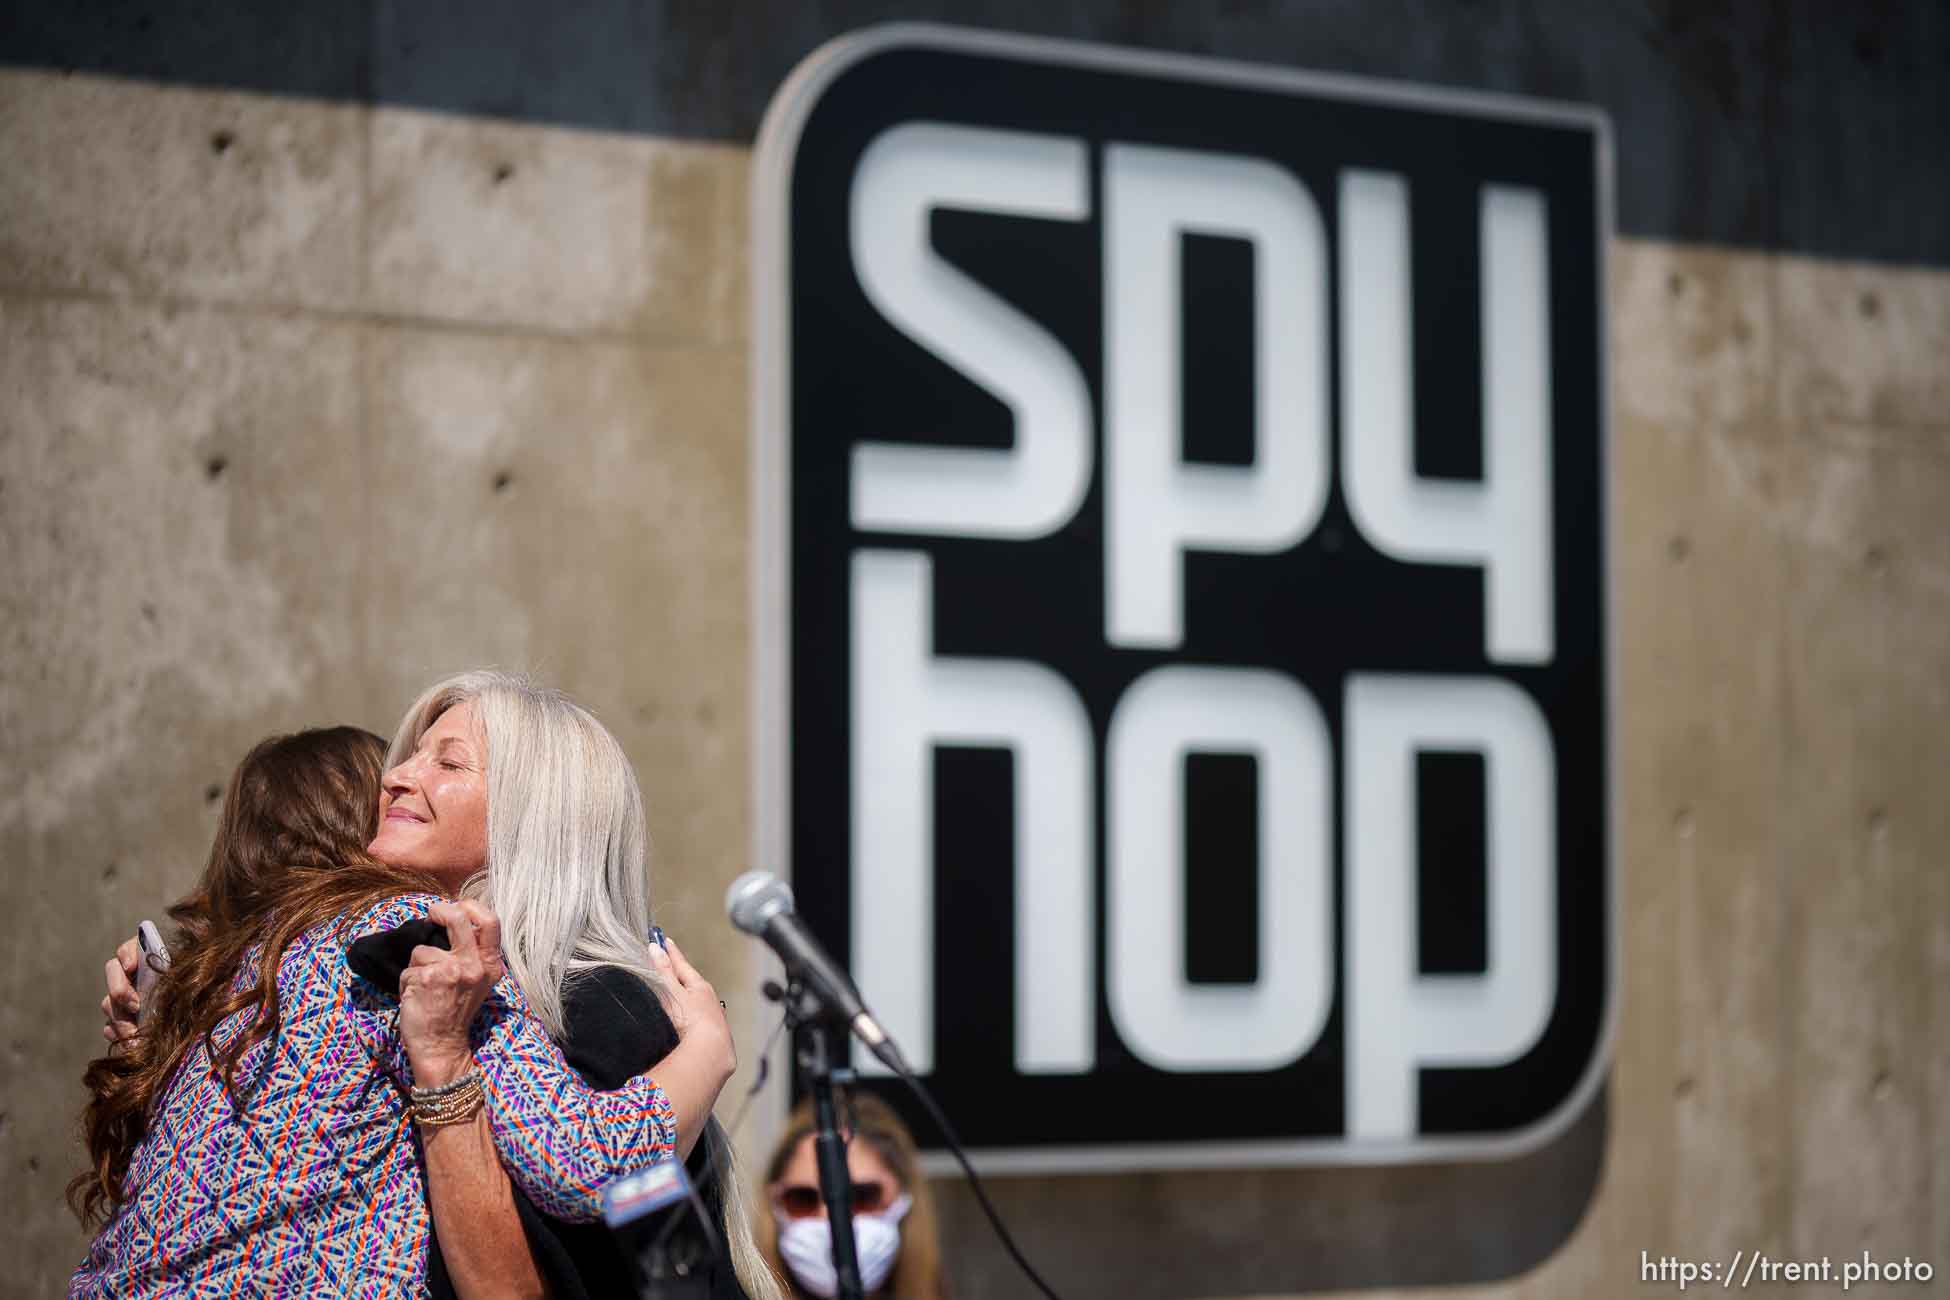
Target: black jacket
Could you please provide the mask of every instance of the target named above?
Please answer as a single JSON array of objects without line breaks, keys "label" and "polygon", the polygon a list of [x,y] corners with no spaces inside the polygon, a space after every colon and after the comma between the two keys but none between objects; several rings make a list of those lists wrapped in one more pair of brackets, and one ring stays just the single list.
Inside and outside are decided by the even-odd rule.
[{"label": "black jacket", "polygon": [[[594,1088],[610,1090],[643,1073],[677,1046],[677,1032],[656,997],[639,978],[615,967],[572,978],[565,993],[566,1040],[562,1045],[565,1060]],[[556,1300],[605,1300],[638,1295],[633,1265],[603,1223],[573,1223],[544,1216],[516,1186],[513,1196],[540,1273]],[[636,1227],[637,1233],[655,1235],[667,1216],[683,1216],[670,1236],[670,1255],[705,1261],[710,1300],[747,1300],[723,1257],[713,1262],[712,1251],[689,1206],[679,1205]],[[714,1125],[698,1142],[685,1166],[712,1218],[713,1234],[722,1237],[724,1187],[720,1183],[711,1148],[718,1135]],[[431,1244],[427,1284],[434,1300],[453,1300],[455,1293],[436,1240]]]}]

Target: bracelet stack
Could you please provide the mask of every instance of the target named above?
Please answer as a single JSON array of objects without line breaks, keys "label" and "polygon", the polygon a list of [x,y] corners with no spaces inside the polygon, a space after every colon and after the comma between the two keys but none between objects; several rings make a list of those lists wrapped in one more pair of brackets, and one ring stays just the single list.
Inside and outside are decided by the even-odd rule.
[{"label": "bracelet stack", "polygon": [[410,1092],[410,1104],[414,1119],[421,1124],[433,1127],[461,1124],[470,1121],[484,1104],[484,1094],[479,1073],[471,1065],[464,1073],[447,1084],[428,1088],[414,1087]]}]

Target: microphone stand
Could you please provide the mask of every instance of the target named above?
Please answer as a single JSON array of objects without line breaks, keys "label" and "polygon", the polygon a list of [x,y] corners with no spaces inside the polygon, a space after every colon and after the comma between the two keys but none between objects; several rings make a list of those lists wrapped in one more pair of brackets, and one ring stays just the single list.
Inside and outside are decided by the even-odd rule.
[{"label": "microphone stand", "polygon": [[[839,1131],[834,1100],[835,1079],[851,1077],[851,1071],[839,1063],[834,1050],[844,1051],[848,1038],[843,1028],[836,1035],[825,1005],[795,977],[776,999],[784,1003],[787,1022],[794,1032],[796,1062],[809,1082],[813,1105],[815,1150],[822,1194],[831,1231],[831,1245],[837,1280],[837,1300],[864,1300],[852,1223],[851,1188],[845,1146]],[[777,985],[769,985],[765,991],[771,997]]]}]

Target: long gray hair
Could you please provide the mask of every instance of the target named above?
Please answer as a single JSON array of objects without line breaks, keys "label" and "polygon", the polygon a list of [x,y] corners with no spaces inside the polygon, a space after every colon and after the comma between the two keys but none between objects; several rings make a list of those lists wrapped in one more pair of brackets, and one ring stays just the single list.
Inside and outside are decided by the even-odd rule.
[{"label": "long gray hair", "polygon": [[[485,902],[501,921],[504,960],[535,1014],[557,1042],[565,1038],[564,991],[576,975],[609,965],[630,971],[661,997],[661,979],[650,965],[649,938],[651,923],[647,827],[640,787],[623,748],[593,714],[563,693],[502,669],[477,669],[457,674],[432,685],[406,712],[386,759],[389,769],[412,755],[421,737],[445,711],[471,702],[487,751],[487,868],[468,882],[461,892]],[[724,1196],[724,1230],[735,1273],[751,1300],[784,1300],[784,1293],[754,1244],[739,1170],[727,1137],[714,1118],[707,1132]]]},{"label": "long gray hair", "polygon": [[500,920],[506,964],[537,1016],[555,1039],[565,1036],[563,993],[572,975],[601,966],[623,966],[656,990],[659,980],[649,965],[650,899],[647,860],[648,835],[642,799],[631,765],[613,736],[590,712],[561,693],[516,674],[490,669],[459,673],[431,686],[407,711],[386,760],[390,769],[410,756],[424,732],[450,709],[472,703],[487,746],[487,868],[462,891],[487,903]]}]

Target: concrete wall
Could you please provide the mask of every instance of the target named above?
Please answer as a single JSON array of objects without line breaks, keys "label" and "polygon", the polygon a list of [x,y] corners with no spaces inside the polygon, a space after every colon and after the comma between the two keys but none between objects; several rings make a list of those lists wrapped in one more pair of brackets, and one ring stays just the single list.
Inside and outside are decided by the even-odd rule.
[{"label": "concrete wall", "polygon": [[202,867],[223,782],[246,746],[270,730],[349,720],[389,734],[415,692],[442,673],[481,662],[533,668],[592,704],[624,743],[647,790],[661,920],[730,991],[747,1042],[758,1033],[746,943],[722,922],[722,888],[744,865],[748,813],[744,282],[745,156],[742,151],[32,73],[0,74],[0,496],[0,764],[0,864],[7,996],[0,999],[0,1155],[9,1185],[0,1290],[39,1296],[58,1289],[84,1242],[58,1197],[78,1158],[72,1136],[81,1067],[100,1045],[88,1020],[109,946],[184,890]]},{"label": "concrete wall", "polygon": [[[533,668],[594,704],[629,748],[651,804],[661,916],[731,997],[749,1063],[760,1033],[754,953],[719,920],[722,885],[745,864],[748,793],[745,147],[11,69],[0,83],[0,865],[8,994],[0,1003],[0,1159],[10,1190],[0,1241],[9,1295],[56,1291],[84,1245],[58,1194],[74,1168],[78,1073],[94,1049],[100,961],[140,915],[157,914],[199,870],[222,781],[247,744],[269,730],[345,720],[388,731],[418,686],[453,668],[485,661]],[[1035,1257],[1070,1297],[1276,1294],[1346,1287],[1369,1297],[1524,1263],[1523,1275],[1442,1295],[1597,1297],[1638,1292],[1640,1252],[1729,1259],[1734,1251],[1950,1259],[1950,799],[1950,379],[1950,274],[1630,239],[1613,249],[1614,580],[1619,586],[1624,1015],[1606,1102],[1535,1163],[1500,1167],[1204,1173],[998,1182],[998,1201]],[[963,1296],[1022,1294],[965,1193],[942,1185]],[[1534,1186],[1567,1189],[1556,1225],[1519,1222],[1498,1206],[1537,1204]],[[1455,1221],[1443,1209],[1459,1188],[1474,1192],[1482,1213]]]}]

